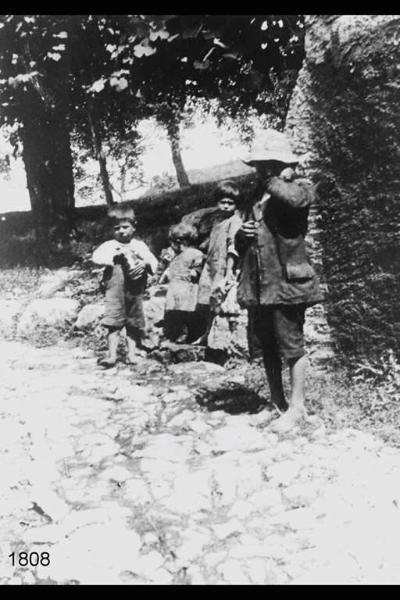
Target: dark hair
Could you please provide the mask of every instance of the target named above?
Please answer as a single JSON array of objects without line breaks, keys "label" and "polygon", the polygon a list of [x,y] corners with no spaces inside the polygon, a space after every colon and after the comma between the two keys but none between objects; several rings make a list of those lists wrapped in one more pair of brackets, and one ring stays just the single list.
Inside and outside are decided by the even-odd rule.
[{"label": "dark hair", "polygon": [[235,201],[236,204],[239,200],[240,196],[240,190],[234,182],[230,180],[225,180],[218,184],[214,192],[214,198],[216,202],[220,201],[223,198],[230,198]]},{"label": "dark hair", "polygon": [[179,224],[172,226],[169,231],[169,239],[172,241],[181,240],[185,240],[194,243],[198,237],[198,233],[195,227],[184,223],[179,223]]},{"label": "dark hair", "polygon": [[109,208],[107,213],[109,218],[110,222],[114,225],[118,224],[118,222],[123,221],[129,221],[132,225],[136,225],[136,217],[133,209],[129,206],[122,206],[118,205]]}]

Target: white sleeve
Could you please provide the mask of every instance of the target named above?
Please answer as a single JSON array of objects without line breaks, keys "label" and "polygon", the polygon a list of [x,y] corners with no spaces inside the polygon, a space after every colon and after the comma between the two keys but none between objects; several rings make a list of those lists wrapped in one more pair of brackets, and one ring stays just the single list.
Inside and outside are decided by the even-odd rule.
[{"label": "white sleeve", "polygon": [[103,265],[113,265],[113,259],[116,248],[114,243],[113,245],[113,240],[108,240],[110,241],[105,242],[98,247],[93,253],[92,257],[92,261],[96,264]]},{"label": "white sleeve", "polygon": [[148,247],[144,242],[140,242],[133,250],[138,253],[143,260],[150,268],[151,274],[153,274],[157,271],[158,262],[156,258],[152,253]]}]

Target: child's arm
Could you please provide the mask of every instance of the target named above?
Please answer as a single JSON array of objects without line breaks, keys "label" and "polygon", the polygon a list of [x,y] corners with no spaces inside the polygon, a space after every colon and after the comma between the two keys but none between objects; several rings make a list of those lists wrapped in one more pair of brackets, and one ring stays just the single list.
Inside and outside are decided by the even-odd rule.
[{"label": "child's arm", "polygon": [[236,257],[231,254],[227,256],[226,271],[226,279],[232,279],[235,265],[236,265]]},{"label": "child's arm", "polygon": [[149,247],[143,242],[139,242],[137,250],[135,249],[147,268],[148,271],[153,275],[157,271],[158,261],[152,252],[151,252]]},{"label": "child's arm", "polygon": [[170,273],[169,269],[167,268],[162,274],[160,278],[158,283],[161,284],[163,284],[169,281],[169,277]]},{"label": "child's arm", "polygon": [[134,275],[138,277],[143,274],[146,270],[153,275],[156,273],[158,262],[156,258],[145,243],[141,241],[136,241],[136,243],[131,249],[136,253],[140,260],[137,262]]},{"label": "child's arm", "polygon": [[171,246],[170,246],[162,250],[160,257],[160,262],[166,266],[168,266],[171,261],[175,258],[176,254],[174,250],[173,250]]},{"label": "child's arm", "polygon": [[198,247],[200,251],[205,252],[207,253],[210,240],[210,235],[204,239]]},{"label": "child's arm", "polygon": [[195,283],[199,280],[203,265],[205,257],[202,253],[199,253],[193,260],[190,271],[190,274],[192,282]]},{"label": "child's arm", "polygon": [[226,275],[226,279],[232,279],[238,256],[238,252],[235,246],[235,238],[242,224],[242,220],[239,215],[235,215],[232,219],[230,226],[227,233],[227,252]]}]

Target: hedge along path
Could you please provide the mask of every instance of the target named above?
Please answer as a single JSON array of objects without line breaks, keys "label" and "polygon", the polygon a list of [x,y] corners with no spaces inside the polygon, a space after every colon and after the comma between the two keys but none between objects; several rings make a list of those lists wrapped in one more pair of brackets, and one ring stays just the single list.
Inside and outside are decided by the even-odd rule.
[{"label": "hedge along path", "polygon": [[397,207],[397,192],[400,176],[398,161],[398,138],[395,132],[399,129],[397,67],[399,60],[398,30],[400,19],[398,15],[310,15],[306,17],[305,59],[292,96],[285,127],[293,141],[295,152],[308,155],[307,172],[318,188],[318,212],[324,275],[329,286],[328,313],[338,351],[346,364],[363,361],[382,366],[382,357],[387,365],[391,350],[399,360],[400,353],[400,330],[398,261],[399,257],[399,219]]},{"label": "hedge along path", "polygon": [[[400,450],[386,446],[373,436],[348,428],[330,433],[316,417],[283,439],[268,431],[268,412],[230,414],[222,410],[209,411],[194,400],[200,382],[224,380],[226,370],[211,363],[183,363],[166,367],[147,359],[134,371],[124,366],[100,372],[92,355],[81,350],[57,346],[39,349],[13,342],[1,342],[0,357],[4,393],[0,445],[3,474],[0,528],[2,540],[1,583],[193,583],[399,583],[400,498]],[[22,564],[11,565],[11,555],[22,557]]]}]

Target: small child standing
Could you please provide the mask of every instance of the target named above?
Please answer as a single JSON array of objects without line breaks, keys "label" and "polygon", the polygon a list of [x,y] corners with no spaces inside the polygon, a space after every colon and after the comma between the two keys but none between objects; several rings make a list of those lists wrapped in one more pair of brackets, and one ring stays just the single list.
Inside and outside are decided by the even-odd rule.
[{"label": "small child standing", "polygon": [[101,324],[108,329],[108,355],[99,361],[100,365],[108,368],[116,365],[121,330],[125,326],[127,335],[128,349],[128,364],[137,364],[137,347],[140,347],[145,329],[145,318],[143,308],[143,296],[146,286],[148,274],[154,274],[157,268],[157,260],[144,242],[134,238],[136,227],[136,219],[133,209],[128,206],[115,206],[108,210],[108,216],[113,226],[114,238],[103,243],[93,253],[92,260],[95,264],[104,265],[106,268],[104,272],[103,281],[105,288],[105,313]]},{"label": "small child standing", "polygon": [[177,255],[180,251],[180,240],[179,242],[175,239],[174,232],[176,225],[170,228],[168,237],[170,244],[168,247],[163,249],[159,257],[159,263],[157,273],[158,277],[157,278],[158,283],[162,283],[163,279],[163,275],[166,270],[169,266],[171,262]]},{"label": "small child standing", "polygon": [[171,228],[169,237],[173,246],[178,245],[179,251],[162,276],[160,283],[169,280],[166,298],[164,321],[164,334],[170,341],[174,341],[191,343],[197,336],[195,313],[197,301],[198,283],[204,257],[202,252],[193,246],[198,234],[194,227],[184,224],[179,224]]},{"label": "small child standing", "polygon": [[233,286],[236,290],[236,282],[234,273],[237,260],[237,254],[234,243],[235,236],[242,223],[237,207],[240,197],[240,192],[235,183],[228,180],[222,182],[217,185],[214,195],[217,206],[217,218],[212,228],[207,246],[207,253],[199,284],[198,303],[197,310],[202,323],[202,335],[196,342],[206,344],[214,319],[220,308],[221,303],[226,297],[227,293]]}]

